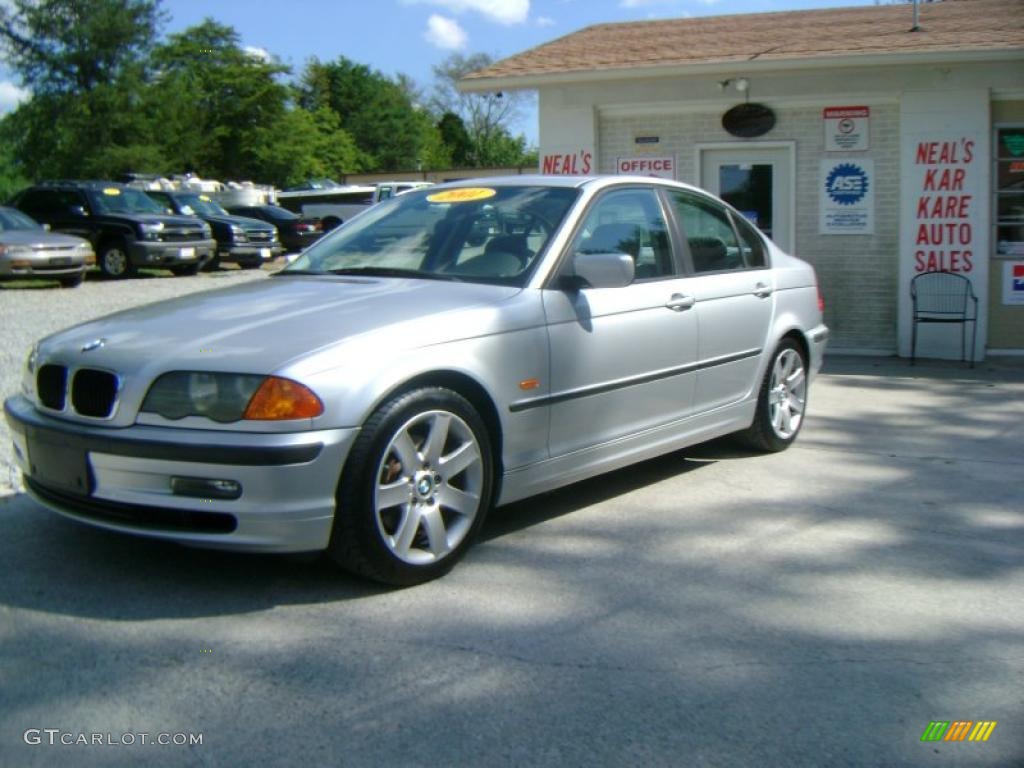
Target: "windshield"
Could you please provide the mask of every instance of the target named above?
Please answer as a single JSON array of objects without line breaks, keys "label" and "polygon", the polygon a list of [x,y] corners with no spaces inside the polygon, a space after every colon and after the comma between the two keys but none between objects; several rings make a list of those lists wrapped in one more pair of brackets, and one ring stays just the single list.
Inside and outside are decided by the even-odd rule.
[{"label": "windshield", "polygon": [[165,214],[164,209],[151,198],[142,191],[126,187],[107,187],[100,190],[90,190],[88,194],[94,209],[101,214],[121,213],[138,214]]},{"label": "windshield", "polygon": [[0,208],[0,231],[15,230],[38,230],[43,228],[39,224],[29,217],[16,209],[6,208]]},{"label": "windshield", "polygon": [[305,273],[384,274],[522,285],[579,194],[574,188],[531,186],[482,186],[424,190],[407,193],[372,207],[308,249],[280,274]]},{"label": "windshield", "polygon": [[177,195],[176,200],[181,211],[186,214],[191,215],[224,216],[230,215],[222,206],[211,198],[205,195],[192,194],[190,195]]}]

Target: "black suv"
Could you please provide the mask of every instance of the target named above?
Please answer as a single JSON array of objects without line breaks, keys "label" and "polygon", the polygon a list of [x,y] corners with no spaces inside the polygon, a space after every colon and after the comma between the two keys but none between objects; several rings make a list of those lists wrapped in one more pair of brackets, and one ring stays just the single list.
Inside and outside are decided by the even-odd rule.
[{"label": "black suv", "polygon": [[284,250],[279,240],[276,228],[258,219],[232,215],[207,195],[195,192],[181,191],[147,190],[146,194],[163,207],[167,213],[199,217],[210,225],[217,243],[217,256],[205,266],[209,270],[217,267],[220,261],[234,261],[244,268],[257,268],[264,262],[282,254]]},{"label": "black suv", "polygon": [[216,257],[216,242],[208,225],[197,218],[165,215],[163,208],[141,191],[121,184],[102,181],[63,181],[42,183],[19,192],[10,203],[42,223],[49,224],[52,230],[85,237],[93,244],[102,271],[111,277],[128,277],[139,267],[164,267],[179,275],[194,275],[202,265]]}]

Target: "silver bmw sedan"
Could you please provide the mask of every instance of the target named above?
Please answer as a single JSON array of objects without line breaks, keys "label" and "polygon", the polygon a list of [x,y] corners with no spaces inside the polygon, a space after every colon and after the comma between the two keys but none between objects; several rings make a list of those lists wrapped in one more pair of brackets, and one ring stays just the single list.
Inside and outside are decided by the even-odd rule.
[{"label": "silver bmw sedan", "polygon": [[659,179],[624,177],[567,178],[518,176],[457,183],[411,192],[370,208],[312,246],[270,279],[145,306],[68,329],[39,341],[27,361],[21,392],[6,400],[5,411],[28,492],[45,507],[95,526],[201,546],[275,552],[326,550],[345,570],[396,586],[420,583],[446,573],[466,551],[489,509],[731,432],[762,451],[782,451],[797,438],[828,334],[814,272],[808,264],[781,251],[730,206],[694,187]]}]

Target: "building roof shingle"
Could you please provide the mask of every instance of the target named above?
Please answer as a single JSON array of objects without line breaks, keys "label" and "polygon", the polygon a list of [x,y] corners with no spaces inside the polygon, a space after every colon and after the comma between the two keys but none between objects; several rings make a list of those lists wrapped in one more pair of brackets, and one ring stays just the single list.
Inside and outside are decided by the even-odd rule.
[{"label": "building roof shingle", "polygon": [[681,67],[746,62],[775,62],[895,54],[918,54],[977,51],[1024,51],[1024,0],[946,0],[920,4],[919,29],[912,32],[912,5],[902,4],[690,18],[594,25],[500,61],[463,79],[463,85],[472,89],[474,81],[510,79],[542,81],[568,73],[601,72],[611,75],[617,70]]}]

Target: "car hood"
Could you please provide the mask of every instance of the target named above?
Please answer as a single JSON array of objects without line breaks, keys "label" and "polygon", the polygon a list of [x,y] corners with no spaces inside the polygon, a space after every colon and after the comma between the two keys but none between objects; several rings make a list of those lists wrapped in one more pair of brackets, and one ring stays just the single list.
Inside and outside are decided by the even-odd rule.
[{"label": "car hood", "polygon": [[76,246],[89,243],[82,238],[43,230],[5,230],[0,233],[0,245],[15,245],[47,248]]},{"label": "car hood", "polygon": [[59,362],[74,367],[87,365],[149,380],[169,370],[197,370],[260,373],[279,372],[292,362],[309,361],[317,352],[346,344],[395,354],[405,350],[510,329],[518,321],[495,308],[521,291],[511,287],[412,279],[317,276],[292,276],[270,278],[211,292],[200,293],[119,312],[52,335],[40,342],[40,362]]},{"label": "car hood", "polygon": [[247,231],[265,231],[273,229],[273,226],[261,220],[247,217],[232,215],[205,215],[200,217],[212,224],[216,223],[227,226],[236,225]]},{"label": "car hood", "polygon": [[199,217],[171,214],[160,214],[117,212],[111,212],[97,215],[97,219],[103,219],[115,221],[126,220],[148,225],[162,224],[166,227],[174,229],[194,229],[201,226]]}]

